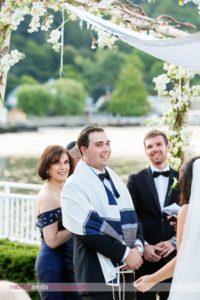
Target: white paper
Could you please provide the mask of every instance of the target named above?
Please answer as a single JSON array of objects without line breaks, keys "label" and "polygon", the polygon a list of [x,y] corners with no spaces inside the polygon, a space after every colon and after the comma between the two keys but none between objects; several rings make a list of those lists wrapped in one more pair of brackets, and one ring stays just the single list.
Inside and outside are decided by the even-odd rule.
[{"label": "white paper", "polygon": [[176,214],[177,215],[179,211],[180,207],[180,206],[175,203],[172,204],[168,206],[164,207],[163,207],[162,211],[170,215],[172,214]]}]

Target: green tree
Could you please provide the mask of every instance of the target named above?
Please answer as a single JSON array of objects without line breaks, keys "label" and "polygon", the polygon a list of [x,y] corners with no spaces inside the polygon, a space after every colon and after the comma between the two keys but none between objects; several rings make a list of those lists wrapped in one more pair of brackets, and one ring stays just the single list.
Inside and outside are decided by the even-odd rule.
[{"label": "green tree", "polygon": [[20,87],[20,88],[17,94],[17,100],[18,98],[17,107],[18,107],[28,114],[33,115],[43,116],[52,114],[53,106],[53,100],[54,96],[45,88],[47,87],[38,84],[32,85],[25,84]]},{"label": "green tree", "polygon": [[145,115],[149,111],[150,107],[149,103],[147,101],[147,92],[145,84],[144,84],[141,71],[135,66],[135,59],[133,56],[132,59],[129,59],[122,69],[120,73],[118,81],[116,85],[116,88],[110,100],[108,107],[109,111],[115,114],[130,116],[138,116]]},{"label": "green tree", "polygon": [[86,78],[85,78],[81,72],[79,72],[78,68],[74,65],[69,64],[65,64],[63,67],[63,78],[70,79],[72,79],[78,82],[81,82],[86,90],[88,91],[89,87],[89,83]]},{"label": "green tree", "polygon": [[97,49],[97,51],[93,52],[93,56],[85,58],[79,55],[76,59],[76,62],[80,69],[80,71],[87,80],[88,80],[90,88],[90,94],[93,99],[96,100],[101,96],[106,94],[112,92],[115,86],[116,81],[122,65],[126,59],[127,55],[121,52],[116,49]]},{"label": "green tree", "polygon": [[[170,16],[180,21],[185,22],[189,22],[197,26],[198,30],[200,28],[199,21],[199,15],[194,3],[187,3],[189,4],[183,6],[179,5],[178,1],[171,0],[163,1],[152,1],[152,3],[147,3],[147,1],[139,0],[137,4],[141,4],[148,16],[153,17],[157,17],[160,15],[165,15]],[[188,31],[192,31],[189,29],[188,27]]]},{"label": "green tree", "polygon": [[[37,80],[42,83],[46,81],[50,78],[55,77],[55,70],[59,69],[60,62],[59,64],[60,59],[57,53],[54,52],[49,44],[47,43],[43,46],[42,47],[33,40],[28,40],[26,44],[25,43],[24,48],[20,49],[20,50],[24,52],[26,56],[27,57],[23,60],[13,68],[12,72],[20,78],[23,75],[27,75],[31,76]],[[58,72],[56,75],[58,76]]]},{"label": "green tree", "polygon": [[84,113],[86,96],[86,92],[82,83],[76,81],[71,79],[59,79],[47,85],[48,90],[54,95],[54,99],[53,112],[56,115],[81,115]]},{"label": "green tree", "polygon": [[75,63],[75,59],[78,53],[77,49],[76,49],[71,45],[65,45],[64,47],[63,60],[63,64],[67,64],[74,65]]},{"label": "green tree", "polygon": [[19,83],[19,79],[15,74],[11,73],[9,74],[8,72],[8,78],[6,86],[6,95],[5,93],[6,97],[7,97],[7,96]]},{"label": "green tree", "polygon": [[28,84],[33,85],[34,84],[38,84],[38,81],[34,78],[32,76],[26,75],[22,75],[20,79],[20,84]]}]

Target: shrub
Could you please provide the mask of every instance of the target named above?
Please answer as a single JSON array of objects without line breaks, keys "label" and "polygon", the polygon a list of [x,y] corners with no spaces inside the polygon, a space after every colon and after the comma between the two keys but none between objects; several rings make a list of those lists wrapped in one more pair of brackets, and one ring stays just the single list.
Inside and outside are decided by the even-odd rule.
[{"label": "shrub", "polygon": [[29,84],[24,84],[23,86],[22,84],[17,94],[18,101],[17,106],[21,109],[26,113],[32,115],[34,115],[43,116],[52,114],[53,95],[45,88],[47,87],[37,84],[33,84],[35,85]]},{"label": "shrub", "polygon": [[47,85],[47,89],[54,91],[54,104],[53,111],[54,115],[83,115],[84,113],[86,96],[86,92],[82,83],[74,80],[72,79],[59,79]]},{"label": "shrub", "polygon": [[[8,240],[0,240],[0,280],[8,280],[17,283],[21,284],[25,283],[31,283],[36,284],[37,280],[35,270],[35,262],[36,258],[39,248],[36,246],[29,245],[16,242],[11,242]],[[29,292],[31,299],[38,300],[40,299],[38,291],[33,292]]]}]

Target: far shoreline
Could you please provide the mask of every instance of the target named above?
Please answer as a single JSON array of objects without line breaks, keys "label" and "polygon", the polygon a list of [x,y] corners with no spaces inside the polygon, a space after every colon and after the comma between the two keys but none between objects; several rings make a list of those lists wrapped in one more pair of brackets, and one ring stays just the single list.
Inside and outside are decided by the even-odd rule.
[{"label": "far shoreline", "polygon": [[[44,127],[34,132],[5,133],[0,135],[0,157],[39,157],[46,146],[53,144],[58,144],[65,147],[69,142],[76,139],[83,127],[74,127],[70,128],[60,127]],[[132,127],[104,127],[111,141],[112,151],[112,159],[129,160],[137,160],[143,163],[146,159],[143,144],[143,138],[145,134],[150,128],[143,126],[136,126]],[[190,143],[193,145],[194,155],[200,154],[200,126],[190,126],[189,128],[194,132]]]}]

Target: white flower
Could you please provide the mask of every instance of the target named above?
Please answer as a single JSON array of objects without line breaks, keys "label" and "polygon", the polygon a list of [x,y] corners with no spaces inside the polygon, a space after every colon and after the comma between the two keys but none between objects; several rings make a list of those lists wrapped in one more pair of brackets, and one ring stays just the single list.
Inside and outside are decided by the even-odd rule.
[{"label": "white flower", "polygon": [[52,30],[51,35],[50,33],[50,37],[47,41],[50,43],[54,44],[58,42],[61,36],[61,31],[57,29],[56,30]]},{"label": "white flower", "polygon": [[20,10],[22,9],[16,9],[11,16],[10,20],[12,25],[12,29],[16,30],[18,25],[24,20],[24,16],[27,14],[28,10],[26,9]]},{"label": "white flower", "polygon": [[9,53],[11,54],[7,54],[2,57],[0,61],[0,69],[2,73],[7,73],[9,71],[10,67],[14,65],[15,63],[20,62],[18,61],[22,59],[26,56],[22,53],[21,53],[17,50],[13,50]]},{"label": "white flower", "polygon": [[61,43],[59,41],[61,37],[61,31],[57,29],[56,30],[52,30],[51,35],[50,33],[50,38],[46,41],[52,44],[53,49],[57,52],[60,50]]},{"label": "white flower", "polygon": [[178,181],[176,177],[173,177],[173,181],[170,187],[169,194],[168,195],[169,197],[172,192],[172,190],[173,190],[177,187],[178,183]]},{"label": "white flower", "polygon": [[37,16],[32,17],[31,21],[29,25],[30,29],[28,29],[29,34],[30,33],[38,31],[38,30],[40,27],[41,26],[40,21],[40,17],[36,15]]},{"label": "white flower", "polygon": [[40,16],[44,16],[46,12],[46,7],[45,9],[43,1],[39,1],[37,2],[33,2],[31,11],[31,15],[33,16],[37,15]]},{"label": "white flower", "polygon": [[173,155],[176,156],[178,152],[178,147],[173,147],[172,150]]},{"label": "white flower", "polygon": [[162,74],[155,78],[153,78],[153,82],[155,83],[155,89],[157,89],[159,95],[164,95],[166,90],[166,86],[168,82],[169,84],[170,80],[169,78],[166,74]]},{"label": "white flower", "polygon": [[200,94],[200,85],[196,85],[191,88],[192,92],[192,95],[195,96],[199,96]]},{"label": "white flower", "polygon": [[50,29],[51,25],[53,22],[53,15],[50,15],[46,17],[43,22],[41,28],[41,30],[48,31]]},{"label": "white flower", "polygon": [[102,48],[106,46],[109,46],[107,47],[112,48],[117,39],[116,37],[108,33],[101,30],[97,30],[98,34],[98,37],[97,42],[99,47]]},{"label": "white flower", "polygon": [[110,5],[116,0],[102,0],[98,5],[98,7],[102,9],[106,9],[110,7]]}]

